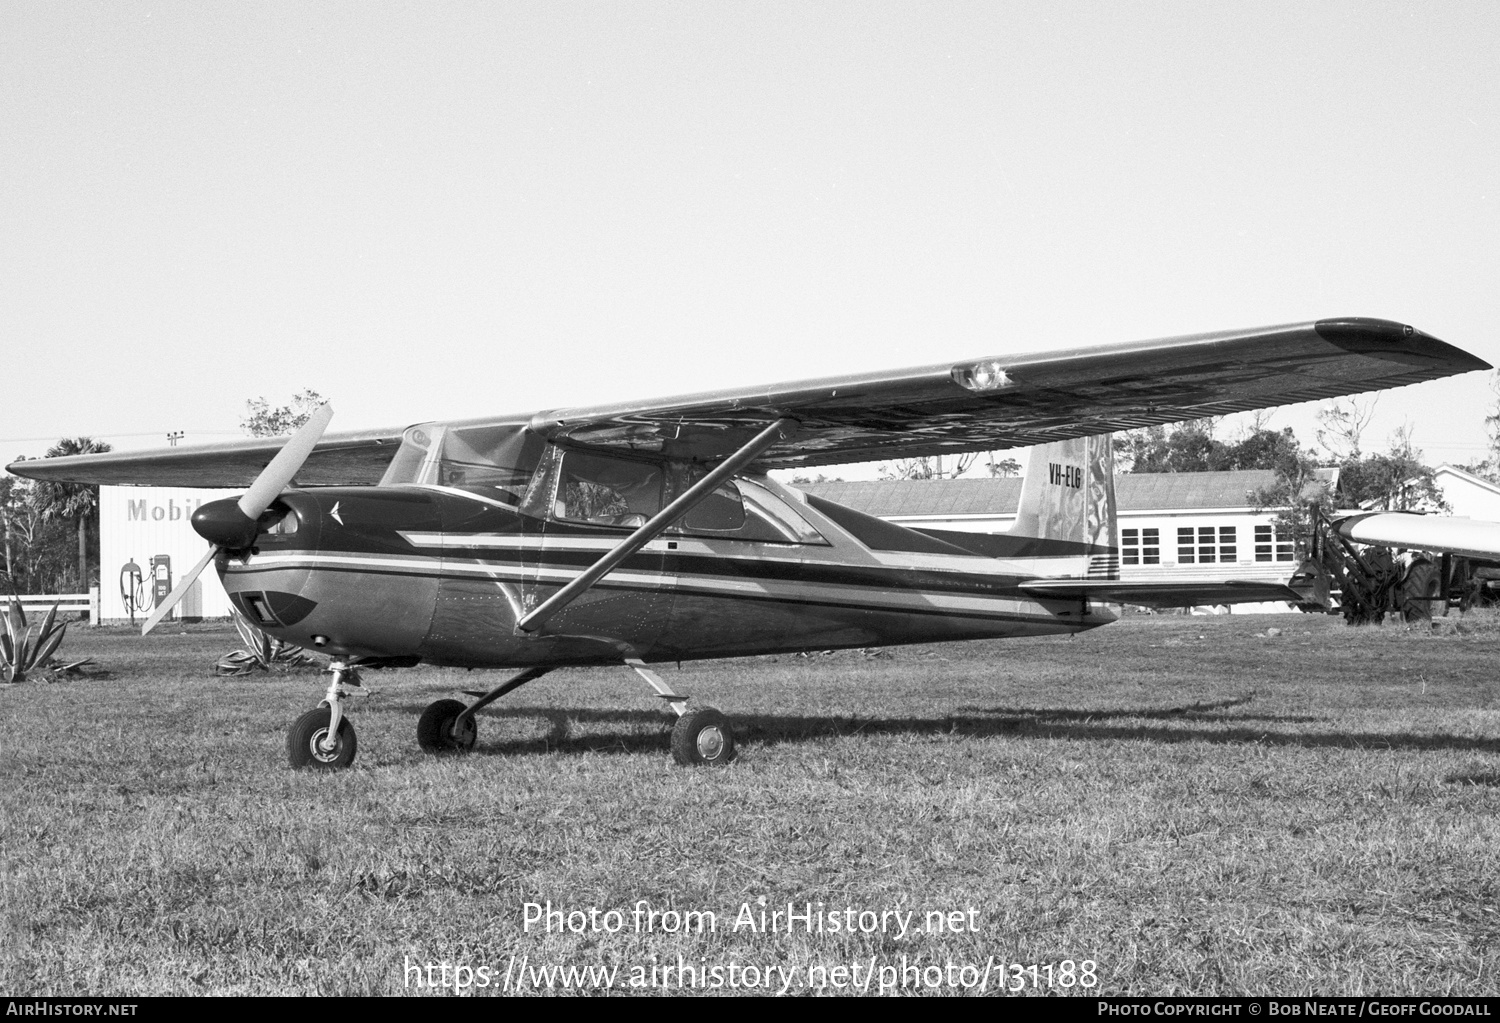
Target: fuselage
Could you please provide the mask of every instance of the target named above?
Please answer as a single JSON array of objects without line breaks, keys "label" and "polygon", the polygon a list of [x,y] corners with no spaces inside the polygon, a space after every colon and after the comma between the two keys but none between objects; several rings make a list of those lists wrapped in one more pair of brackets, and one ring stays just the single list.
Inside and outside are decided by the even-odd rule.
[{"label": "fuselage", "polygon": [[754,477],[735,480],[739,518],[722,508],[691,516],[645,545],[535,633],[517,631],[518,620],[630,534],[635,516],[620,514],[612,521],[585,521],[583,513],[547,502],[541,514],[480,488],[428,485],[324,488],[284,492],[277,506],[286,513],[250,550],[219,556],[217,568],[235,606],[266,633],[337,656],[403,659],[471,668],[618,663],[626,657],[663,661],[821,649],[1077,632],[1115,620],[1106,606],[1075,600],[1038,600],[1021,593],[1019,582],[1040,577],[1082,577],[1090,569],[1088,555],[1043,540],[910,531]]}]

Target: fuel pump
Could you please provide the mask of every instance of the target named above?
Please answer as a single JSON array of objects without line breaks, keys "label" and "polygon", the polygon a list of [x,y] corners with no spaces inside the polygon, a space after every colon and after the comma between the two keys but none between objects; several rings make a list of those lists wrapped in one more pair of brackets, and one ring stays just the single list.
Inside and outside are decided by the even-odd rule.
[{"label": "fuel pump", "polygon": [[152,580],[153,607],[160,607],[166,600],[172,590],[171,560],[169,555],[161,554],[152,557],[150,561]]},{"label": "fuel pump", "polygon": [[120,571],[120,591],[123,605],[134,626],[136,612],[146,608],[146,599],[144,578],[140,567],[132,559]]}]

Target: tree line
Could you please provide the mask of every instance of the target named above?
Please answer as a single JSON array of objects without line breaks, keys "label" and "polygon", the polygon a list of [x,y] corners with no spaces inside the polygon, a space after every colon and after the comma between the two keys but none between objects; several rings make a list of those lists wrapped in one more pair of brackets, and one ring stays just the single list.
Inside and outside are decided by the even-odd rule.
[{"label": "tree line", "polygon": [[[1378,400],[1342,399],[1326,406],[1317,414],[1316,445],[1305,446],[1289,427],[1276,431],[1265,428],[1263,417],[1234,439],[1216,437],[1218,420],[1200,420],[1171,427],[1159,426],[1121,433],[1115,439],[1116,465],[1121,472],[1194,472],[1255,469],[1273,471],[1276,481],[1256,497],[1260,507],[1287,507],[1310,502],[1398,510],[1450,511],[1435,481],[1434,469],[1424,463],[1422,453],[1412,445],[1410,423],[1392,433],[1384,451],[1365,451],[1365,434]],[[1491,460],[1461,467],[1485,479],[1500,480],[1495,462]],[[1337,469],[1337,494],[1321,494],[1320,470]],[[1500,424],[1500,415],[1490,419]]]},{"label": "tree line", "polygon": [[[1343,507],[1367,506],[1391,510],[1449,511],[1421,452],[1412,445],[1410,423],[1392,434],[1384,451],[1365,451],[1365,435],[1379,399],[1338,399],[1317,413],[1316,441],[1305,445],[1289,426],[1276,431],[1265,426],[1269,412],[1258,413],[1248,427],[1232,437],[1221,436],[1221,419],[1207,419],[1116,433],[1113,446],[1117,473],[1183,473],[1263,469],[1275,473],[1275,482],[1256,497],[1260,508],[1300,506],[1310,502]],[[900,460],[880,466],[880,477],[893,480],[957,478],[976,466],[983,476],[1020,476],[1021,466],[1014,458],[998,459],[996,452]],[[1460,468],[1500,484],[1500,374],[1496,374],[1496,407],[1486,419],[1491,457]],[[1338,494],[1325,494],[1319,478],[1330,468],[1338,471]],[[795,478],[794,483],[838,482],[827,477],[806,475]]]},{"label": "tree line", "polygon": [[[90,543],[91,527],[98,519],[98,488],[85,485],[33,481],[6,474],[0,478],[0,537],[3,541],[3,585],[7,594],[82,593],[99,580],[98,543]],[[86,437],[63,439],[47,450],[45,457],[108,452],[111,445]]]}]

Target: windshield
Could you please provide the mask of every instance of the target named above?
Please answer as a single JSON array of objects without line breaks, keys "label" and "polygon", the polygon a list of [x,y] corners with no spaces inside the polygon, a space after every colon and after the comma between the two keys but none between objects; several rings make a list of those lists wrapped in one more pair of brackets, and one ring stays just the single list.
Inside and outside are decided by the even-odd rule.
[{"label": "windshield", "polygon": [[402,443],[381,481],[382,486],[419,484],[453,487],[500,499],[510,504],[518,504],[540,459],[545,445],[542,439],[526,429],[522,423],[471,425],[424,424],[409,428],[403,436]]}]

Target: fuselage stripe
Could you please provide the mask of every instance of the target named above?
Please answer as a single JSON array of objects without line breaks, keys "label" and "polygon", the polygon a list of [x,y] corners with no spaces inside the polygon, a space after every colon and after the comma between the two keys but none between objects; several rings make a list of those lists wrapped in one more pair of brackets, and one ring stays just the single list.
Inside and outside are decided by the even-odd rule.
[{"label": "fuselage stripe", "polygon": [[[654,589],[731,588],[741,593],[774,586],[868,591],[919,592],[928,598],[954,600],[1032,600],[1020,587],[1038,580],[1040,575],[1000,575],[945,572],[938,574],[923,571],[800,562],[783,563],[780,568],[762,563],[725,564],[713,558],[684,558],[676,571],[621,567],[605,578]],[[574,578],[589,562],[526,564],[510,561],[461,560],[431,556],[392,556],[288,552],[256,555],[248,566],[228,568],[231,574],[254,569],[328,569],[340,567],[384,570],[388,574],[437,575],[478,579],[499,579],[542,585],[560,585]],[[1047,578],[1077,579],[1077,575]]]},{"label": "fuselage stripe", "polygon": [[[1036,599],[1014,588],[997,591],[988,583],[988,592],[939,592],[894,578],[868,585],[811,580],[742,578],[693,573],[674,576],[617,570],[597,584],[600,588],[648,593],[672,592],[686,595],[739,597],[790,601],[831,606],[856,606],[872,610],[895,610],[917,612],[994,614],[997,607],[1005,607],[1007,617],[1023,606],[1039,607]],[[312,571],[389,576],[452,578],[457,574],[475,580],[559,587],[576,576],[574,570],[498,564],[457,566],[434,559],[281,555],[256,557],[254,564],[228,568],[227,576],[245,576],[290,571]]]}]

